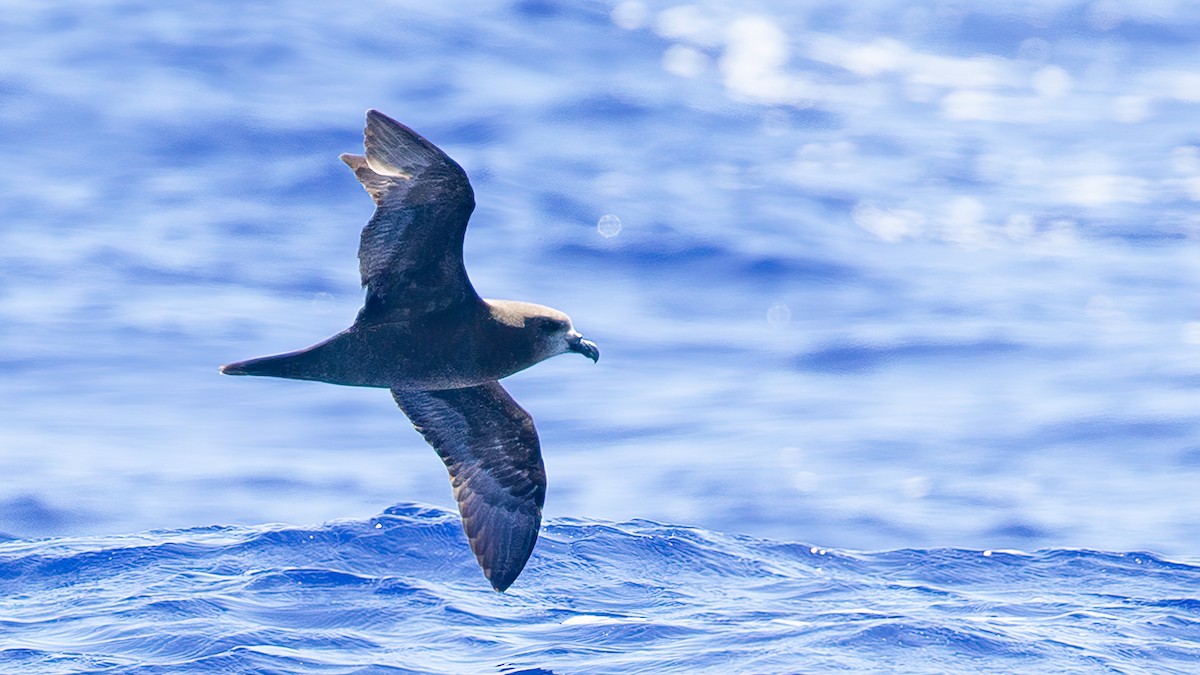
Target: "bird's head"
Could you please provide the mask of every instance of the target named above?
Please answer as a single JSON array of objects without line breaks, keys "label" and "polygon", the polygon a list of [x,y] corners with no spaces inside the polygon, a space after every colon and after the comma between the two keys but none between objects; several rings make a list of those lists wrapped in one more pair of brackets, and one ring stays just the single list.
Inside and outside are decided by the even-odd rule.
[{"label": "bird's head", "polygon": [[527,317],[524,325],[527,332],[536,335],[537,352],[543,359],[563,353],[572,352],[582,354],[597,363],[599,356],[599,349],[595,343],[586,339],[574,328],[570,319],[566,314],[546,307],[547,312]]},{"label": "bird's head", "polygon": [[521,365],[525,367],[557,355],[572,352],[581,354],[597,362],[599,357],[599,349],[595,343],[586,339],[574,328],[569,315],[549,307],[526,302],[489,300],[493,317],[497,321],[519,331],[519,342],[525,345],[523,349],[532,359],[532,363]]}]

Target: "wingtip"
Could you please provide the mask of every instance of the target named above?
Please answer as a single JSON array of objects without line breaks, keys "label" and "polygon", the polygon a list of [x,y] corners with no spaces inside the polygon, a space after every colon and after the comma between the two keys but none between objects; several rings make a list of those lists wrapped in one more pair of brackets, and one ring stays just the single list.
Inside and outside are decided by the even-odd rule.
[{"label": "wingtip", "polygon": [[373,121],[376,122],[386,122],[392,124],[399,124],[396,120],[378,110],[372,108],[367,110],[366,114],[366,118],[368,125]]},{"label": "wingtip", "polygon": [[409,127],[374,109],[369,109],[367,113],[364,131],[365,165],[373,172],[385,177],[409,179],[423,168],[440,161],[452,163],[442,152]]},{"label": "wingtip", "polygon": [[478,538],[471,540],[471,544],[482,572],[495,591],[503,593],[520,577],[532,553],[536,537],[527,545],[518,545],[517,550],[493,550],[489,552],[480,546],[482,540]]},{"label": "wingtip", "polygon": [[485,575],[495,591],[499,593],[504,593],[516,580],[520,574],[520,570],[515,574],[508,573],[502,574],[489,573],[485,571]]}]

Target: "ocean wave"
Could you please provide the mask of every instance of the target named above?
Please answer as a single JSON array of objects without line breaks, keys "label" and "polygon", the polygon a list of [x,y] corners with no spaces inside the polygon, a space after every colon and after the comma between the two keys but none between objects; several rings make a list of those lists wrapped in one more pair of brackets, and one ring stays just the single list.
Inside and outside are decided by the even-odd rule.
[{"label": "ocean wave", "polygon": [[550,521],[523,577],[504,595],[489,590],[465,544],[457,513],[402,503],[375,518],[332,522],[319,526],[210,527],[129,535],[11,541],[0,544],[0,621],[4,635],[0,666],[12,672],[172,672],[198,670],[275,673],[453,673],[804,672],[842,670],[934,673],[973,670],[1187,672],[1200,654],[1200,565],[1164,559],[1151,553],[1052,549],[1031,552],[936,549],[859,552],[829,549],[642,521],[615,523],[565,519]]}]

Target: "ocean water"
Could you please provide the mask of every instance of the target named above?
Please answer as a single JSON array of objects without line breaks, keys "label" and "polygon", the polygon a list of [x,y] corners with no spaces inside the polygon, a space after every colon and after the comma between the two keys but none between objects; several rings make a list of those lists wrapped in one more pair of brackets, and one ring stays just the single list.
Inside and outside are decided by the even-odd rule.
[{"label": "ocean water", "polygon": [[1200,603],[1194,597],[1200,566],[1169,561],[1150,553],[1049,549],[1032,553],[954,549],[905,549],[871,553],[832,550],[642,521],[620,523],[563,519],[548,523],[534,559],[517,585],[505,595],[483,590],[462,538],[457,512],[402,504],[368,520],[335,522],[315,527],[218,527],[0,544],[0,610],[11,647],[0,651],[0,666],[9,672],[485,673],[806,672],[1044,672],[1191,673],[1200,657]]},{"label": "ocean water", "polygon": [[[98,1],[7,4],[0,14],[0,407],[0,667],[19,672],[234,670],[269,672],[951,672],[969,669],[1074,672],[1192,672],[1198,644],[1196,564],[1200,559],[1200,69],[1200,11],[1180,2],[1019,2],[987,7],[953,2],[481,2],[241,3],[226,5]],[[467,168],[479,202],[465,243],[469,274],[483,296],[534,300],[566,311],[604,353],[600,363],[556,358],[504,381],[540,429],[550,482],[544,535],[526,572],[506,595],[488,591],[461,537],[443,467],[383,391],[219,376],[217,364],[311,345],[348,325],[359,306],[356,241],[373,207],[337,154],[359,150],[365,109],[377,108],[422,132]]]}]

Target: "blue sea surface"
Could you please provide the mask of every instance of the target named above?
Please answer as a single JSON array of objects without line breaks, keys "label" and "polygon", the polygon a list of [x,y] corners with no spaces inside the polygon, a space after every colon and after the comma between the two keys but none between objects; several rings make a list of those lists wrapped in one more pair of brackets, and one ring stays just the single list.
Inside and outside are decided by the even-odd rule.
[{"label": "blue sea surface", "polygon": [[[1200,15],[1189,3],[1048,0],[1010,3],[585,0],[176,3],[101,0],[7,3],[0,15],[0,454],[0,669],[18,672],[714,672],[1197,672],[1200,530]],[[482,296],[530,300],[564,310],[604,354],[599,363],[557,357],[504,381],[539,426],[549,480],[543,537],[523,577],[503,596],[489,590],[465,545],[443,465],[382,390],[220,376],[218,364],[308,346],[349,325],[362,301],[355,252],[373,205],[337,155],[360,150],[364,110],[374,107],[424,133],[467,169],[478,201],[466,239],[467,270]]]},{"label": "blue sea surface", "polygon": [[898,550],[870,553],[831,550],[641,521],[618,523],[565,519],[547,523],[537,553],[521,580],[505,595],[482,589],[455,511],[401,504],[370,520],[333,522],[319,527],[228,526],[0,544],[0,610],[8,647],[0,652],[0,667],[10,672],[494,673],[972,672],[1192,673],[1200,656],[1200,602],[1193,597],[1200,580],[1200,566],[1166,560],[1151,553],[1050,549],[1032,553],[956,549]]}]

